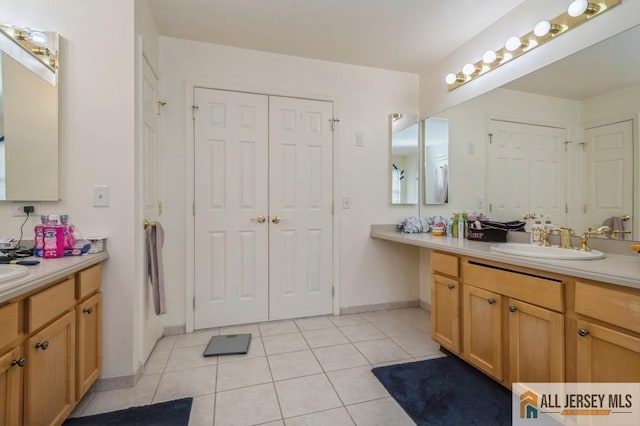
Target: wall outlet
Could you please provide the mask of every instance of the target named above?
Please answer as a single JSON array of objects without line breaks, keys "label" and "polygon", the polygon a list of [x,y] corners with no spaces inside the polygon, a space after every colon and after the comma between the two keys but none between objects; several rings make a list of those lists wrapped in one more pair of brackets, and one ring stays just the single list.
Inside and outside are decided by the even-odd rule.
[{"label": "wall outlet", "polygon": [[39,215],[39,203],[27,202],[14,202],[12,206],[12,217],[26,217],[27,215],[24,210],[24,206],[30,206],[34,208],[34,211],[31,213],[29,213],[30,217],[35,217],[33,216]]},{"label": "wall outlet", "polygon": [[342,200],[342,209],[350,209],[351,207],[351,202],[350,197],[343,197]]}]

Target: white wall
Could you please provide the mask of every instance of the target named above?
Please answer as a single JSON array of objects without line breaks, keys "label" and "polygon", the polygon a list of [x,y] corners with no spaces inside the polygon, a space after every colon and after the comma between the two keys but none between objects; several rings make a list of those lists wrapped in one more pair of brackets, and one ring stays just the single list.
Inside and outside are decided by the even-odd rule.
[{"label": "white wall", "polygon": [[[0,4],[2,22],[58,31],[63,39],[61,55],[60,108],[61,202],[41,203],[41,213],[69,213],[71,222],[84,234],[107,235],[110,258],[105,264],[103,280],[104,306],[104,365],[103,378],[130,375],[139,361],[133,359],[133,315],[135,303],[135,272],[134,233],[142,226],[134,221],[133,208],[135,204],[134,183],[134,40],[133,2],[126,0],[99,1],[95,0],[34,0],[27,2],[20,0],[3,0]],[[21,218],[12,218],[11,203],[1,202],[0,207],[0,236],[18,238]],[[110,206],[106,208],[92,208],[91,187],[95,184],[110,185]],[[25,227],[25,235],[29,237],[36,222],[35,217]]]},{"label": "white wall", "polygon": [[[168,103],[161,124],[165,162],[165,230],[171,238],[167,245],[166,257],[173,260],[166,263],[167,299],[170,306],[166,325],[177,325],[185,323],[185,286],[192,286],[193,282],[184,283],[188,268],[192,268],[193,258],[184,256],[188,218],[193,197],[185,191],[192,176],[192,159],[187,157],[192,140],[190,133],[192,96],[190,88],[194,84],[214,88],[333,100],[335,115],[340,120],[334,137],[335,167],[334,176],[337,230],[335,237],[339,242],[338,269],[340,307],[346,307],[418,299],[416,249],[369,239],[369,226],[374,223],[395,223],[407,216],[418,214],[417,206],[391,206],[389,202],[390,182],[387,172],[389,168],[389,114],[395,111],[412,112],[418,109],[418,80],[417,75],[287,56],[162,37],[160,37],[161,97]],[[340,201],[343,196],[351,197],[351,210],[340,210]],[[364,135],[364,147],[355,147],[355,135],[358,131]]]}]

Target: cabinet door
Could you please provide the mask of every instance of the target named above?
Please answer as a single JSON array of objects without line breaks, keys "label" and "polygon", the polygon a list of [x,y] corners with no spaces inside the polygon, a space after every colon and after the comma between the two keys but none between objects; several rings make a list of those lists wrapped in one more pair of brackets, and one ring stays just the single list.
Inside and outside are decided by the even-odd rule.
[{"label": "cabinet door", "polygon": [[434,273],[432,287],[431,326],[431,334],[434,340],[458,355],[460,351],[459,298],[459,283],[455,280],[450,279]]},{"label": "cabinet door", "polygon": [[564,315],[514,299],[509,299],[508,305],[510,378],[511,382],[564,382]]},{"label": "cabinet door", "polygon": [[61,317],[27,340],[27,356],[25,404],[25,425],[38,425],[61,424],[71,412],[75,402],[74,396],[75,374],[75,312],[71,311]]},{"label": "cabinet door", "polygon": [[23,369],[25,362],[20,348],[16,348],[1,356],[0,357],[0,424],[9,426],[21,424],[21,403],[22,387]]},{"label": "cabinet door", "polygon": [[640,339],[636,337],[585,321],[577,320],[577,382],[640,382]]},{"label": "cabinet door", "polygon": [[102,316],[101,301],[102,297],[100,292],[93,296],[77,306],[76,314],[77,318],[77,342],[76,346],[77,350],[76,354],[77,358],[76,383],[76,401],[79,401],[89,388],[100,375],[102,368],[102,339],[101,330]]},{"label": "cabinet door", "polygon": [[494,293],[465,284],[463,288],[463,310],[464,326],[463,330],[464,340],[463,354],[466,360],[497,379],[502,381],[502,296]]}]

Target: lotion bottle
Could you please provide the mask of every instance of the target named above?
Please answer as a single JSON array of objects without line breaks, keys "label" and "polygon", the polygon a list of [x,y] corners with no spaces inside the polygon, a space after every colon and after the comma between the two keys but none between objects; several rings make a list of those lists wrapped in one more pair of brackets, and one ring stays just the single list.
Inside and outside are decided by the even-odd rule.
[{"label": "lotion bottle", "polygon": [[540,245],[542,242],[544,230],[545,229],[541,222],[542,221],[536,220],[530,231],[530,243],[532,244],[536,244]]}]

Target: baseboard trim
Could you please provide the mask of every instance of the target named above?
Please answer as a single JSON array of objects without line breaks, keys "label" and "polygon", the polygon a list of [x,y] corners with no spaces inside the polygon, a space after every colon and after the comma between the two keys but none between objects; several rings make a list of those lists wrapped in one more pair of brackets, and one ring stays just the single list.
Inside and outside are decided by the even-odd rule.
[{"label": "baseboard trim", "polygon": [[431,311],[430,306],[431,308],[431,304],[425,301],[421,300],[419,302],[419,306],[425,310],[429,312]]},{"label": "baseboard trim", "polygon": [[185,334],[186,332],[186,325],[175,325],[173,326],[164,326],[162,336],[176,335]]},{"label": "baseboard trim", "polygon": [[384,303],[377,304],[363,305],[347,307],[340,307],[340,315],[344,315],[353,314],[376,311],[395,309],[421,307],[419,300],[412,300],[410,301],[404,301]]}]

